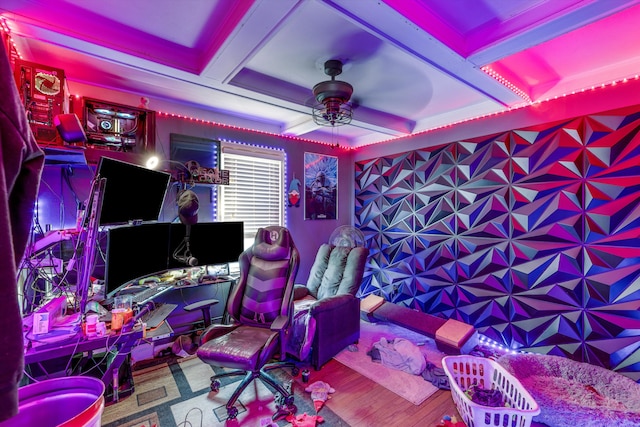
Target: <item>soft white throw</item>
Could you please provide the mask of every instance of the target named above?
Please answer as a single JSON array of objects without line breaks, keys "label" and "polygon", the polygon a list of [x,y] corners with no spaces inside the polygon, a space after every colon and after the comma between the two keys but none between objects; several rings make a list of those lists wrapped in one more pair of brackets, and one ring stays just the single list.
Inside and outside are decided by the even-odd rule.
[{"label": "soft white throw", "polygon": [[504,368],[515,376],[541,407],[541,414],[533,419],[554,427],[640,427],[640,385],[629,378],[598,366],[574,361],[563,357],[556,356],[525,354],[503,355],[498,361]]}]

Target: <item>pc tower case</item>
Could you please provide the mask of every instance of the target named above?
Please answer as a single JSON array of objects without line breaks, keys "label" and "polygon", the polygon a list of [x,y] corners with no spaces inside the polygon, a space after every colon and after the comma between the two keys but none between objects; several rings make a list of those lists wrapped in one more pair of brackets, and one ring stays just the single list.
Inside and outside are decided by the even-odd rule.
[{"label": "pc tower case", "polygon": [[14,77],[33,133],[37,141],[42,144],[62,145],[63,143],[57,132],[53,118],[60,114],[66,114],[69,110],[68,88],[65,76],[64,70],[26,61],[17,58],[14,66]]}]

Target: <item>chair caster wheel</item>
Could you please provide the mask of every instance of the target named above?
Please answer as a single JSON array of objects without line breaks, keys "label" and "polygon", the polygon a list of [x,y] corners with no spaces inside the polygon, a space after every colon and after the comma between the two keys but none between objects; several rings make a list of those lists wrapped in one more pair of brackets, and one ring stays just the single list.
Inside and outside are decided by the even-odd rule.
[{"label": "chair caster wheel", "polygon": [[[294,401],[294,397],[295,396],[291,395],[285,398],[284,399],[284,406],[291,408],[295,408]],[[295,413],[295,409],[291,411],[294,413]]]},{"label": "chair caster wheel", "polygon": [[276,405],[278,409],[287,410],[291,410],[289,409],[294,408],[291,412],[295,412],[294,398],[293,394],[286,396],[279,396],[276,400]]},{"label": "chair caster wheel", "polygon": [[292,369],[292,376],[296,376],[300,373],[300,369],[296,366],[295,365]]},{"label": "chair caster wheel", "polygon": [[236,418],[239,412],[238,408],[234,406],[232,407],[227,409],[227,411],[228,419],[232,420]]},{"label": "chair caster wheel", "polygon": [[212,392],[218,392],[220,388],[221,384],[222,383],[218,380],[213,380],[210,387]]},{"label": "chair caster wheel", "polygon": [[297,406],[293,404],[291,399],[291,403],[287,405],[283,405],[277,404],[277,408],[276,412],[272,417],[272,421],[278,421],[284,419],[286,419],[288,415],[296,414],[297,410]]}]

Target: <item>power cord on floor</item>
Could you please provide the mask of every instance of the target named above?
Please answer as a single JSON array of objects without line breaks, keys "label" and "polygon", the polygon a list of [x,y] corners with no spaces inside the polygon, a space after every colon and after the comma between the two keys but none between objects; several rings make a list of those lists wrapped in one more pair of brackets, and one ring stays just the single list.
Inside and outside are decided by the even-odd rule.
[{"label": "power cord on floor", "polygon": [[203,425],[203,411],[199,408],[195,407],[195,408],[190,409],[185,416],[185,417],[184,421],[178,424],[177,423],[177,427],[193,427],[193,424],[189,421],[188,420],[189,416],[192,411],[198,411],[200,415],[200,422],[199,426],[202,427]]}]

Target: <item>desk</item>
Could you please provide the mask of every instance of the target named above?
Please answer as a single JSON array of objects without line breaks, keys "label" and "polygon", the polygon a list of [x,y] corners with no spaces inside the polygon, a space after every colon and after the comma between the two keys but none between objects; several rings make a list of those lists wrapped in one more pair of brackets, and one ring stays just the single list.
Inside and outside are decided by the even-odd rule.
[{"label": "desk", "polygon": [[[183,307],[205,300],[217,299],[220,304],[213,305],[210,310],[210,318],[217,321],[223,319],[228,295],[236,279],[228,276],[220,277],[215,276],[207,277],[205,272],[213,266],[171,269],[136,278],[124,284],[109,294],[109,299],[120,295],[131,294],[135,302],[144,301],[152,301],[156,304],[175,304],[175,308],[166,319],[167,324],[173,332],[170,337],[196,332],[194,325],[202,323],[201,311],[193,312],[186,311]],[[144,300],[138,299],[138,294],[144,293],[158,289],[157,293],[152,293]]]},{"label": "desk", "polygon": [[76,355],[81,355],[82,359],[90,359],[93,352],[103,349],[107,352],[115,349],[115,355],[107,367],[101,378],[106,387],[112,385],[114,402],[118,402],[118,394],[119,382],[118,375],[119,369],[133,348],[143,336],[143,330],[138,327],[130,331],[117,334],[111,334],[100,337],[94,337],[88,338],[79,333],[74,336],[64,340],[49,344],[41,344],[36,347],[29,348],[24,355],[25,366],[37,364],[46,374],[47,370],[42,363],[64,357],[71,358]]}]

